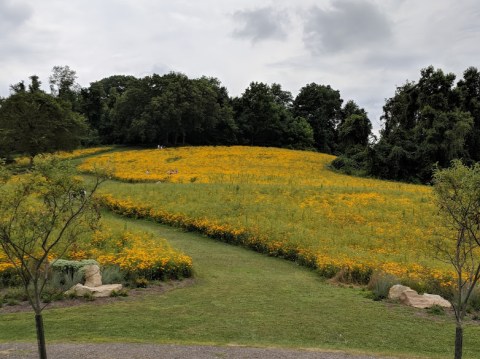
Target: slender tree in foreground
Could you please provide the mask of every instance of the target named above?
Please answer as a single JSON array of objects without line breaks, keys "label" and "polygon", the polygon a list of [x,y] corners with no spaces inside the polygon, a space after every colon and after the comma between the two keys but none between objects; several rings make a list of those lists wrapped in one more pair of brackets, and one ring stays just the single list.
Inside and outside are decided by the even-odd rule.
[{"label": "slender tree in foreground", "polygon": [[452,266],[455,273],[454,296],[451,302],[454,310],[456,321],[455,352],[454,359],[461,359],[463,347],[463,321],[465,317],[469,299],[480,277],[480,164],[478,163],[472,167],[465,166],[458,160],[454,160],[450,168],[442,170],[436,169],[434,173],[434,192],[441,219],[438,236],[433,242],[437,257]]},{"label": "slender tree in foreground", "polygon": [[26,294],[35,314],[39,355],[41,359],[47,359],[42,313],[46,305],[41,301],[42,295],[49,278],[49,268],[54,260],[62,257],[71,245],[83,234],[94,229],[100,218],[92,196],[106,176],[97,175],[93,183],[87,187],[82,180],[74,175],[74,168],[66,162],[51,157],[35,158],[34,167],[30,172],[19,176],[10,176],[4,166],[0,164],[0,246],[20,277]]}]

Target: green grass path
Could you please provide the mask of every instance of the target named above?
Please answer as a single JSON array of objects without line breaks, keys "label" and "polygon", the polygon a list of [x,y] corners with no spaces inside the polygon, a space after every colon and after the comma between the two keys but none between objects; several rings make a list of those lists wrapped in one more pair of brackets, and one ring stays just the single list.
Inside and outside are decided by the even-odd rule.
[{"label": "green grass path", "polygon": [[[451,318],[425,315],[424,312],[405,307],[376,302],[366,298],[361,290],[336,287],[326,283],[314,272],[283,260],[269,257],[241,248],[214,241],[198,235],[144,221],[125,219],[105,214],[112,220],[133,230],[148,230],[168,239],[171,244],[192,257],[196,274],[196,284],[162,294],[147,294],[140,298],[124,298],[114,303],[96,306],[91,304],[68,308],[45,310],[44,315],[48,342],[138,342],[161,343],[266,346],[300,348],[340,349],[349,351],[396,355],[409,358],[418,357],[447,358],[452,357],[454,328]],[[29,313],[0,314],[0,342],[35,341],[33,314]],[[472,325],[465,330],[465,358],[480,358],[480,326]]]}]

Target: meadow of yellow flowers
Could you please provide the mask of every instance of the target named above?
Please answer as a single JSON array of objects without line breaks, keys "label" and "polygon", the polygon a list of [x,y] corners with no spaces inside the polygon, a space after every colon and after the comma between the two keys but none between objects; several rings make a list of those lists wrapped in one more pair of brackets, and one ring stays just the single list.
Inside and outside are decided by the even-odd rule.
[{"label": "meadow of yellow flowers", "polygon": [[[104,147],[99,147],[80,149],[75,150],[71,151],[59,151],[54,153],[53,155],[59,158],[64,159],[72,159],[110,151],[114,147],[102,146]],[[22,166],[26,166],[30,164],[30,157],[20,157],[15,159],[15,164]]]},{"label": "meadow of yellow flowers", "polygon": [[[173,279],[189,277],[192,275],[192,262],[191,258],[180,252],[173,249],[165,239],[153,237],[150,233],[136,233],[129,231],[113,231],[108,228],[119,228],[118,224],[102,219],[102,230],[95,232],[93,236],[87,236],[75,244],[64,257],[68,259],[78,260],[85,259],[95,259],[103,266],[117,266],[130,277],[142,277],[153,280],[162,279]],[[53,155],[63,159],[71,159],[109,151],[113,147],[99,147],[77,150],[70,152],[58,152]],[[8,276],[10,271],[13,270],[13,265],[2,250],[0,250],[0,278],[3,274]],[[17,164],[28,165],[30,161],[27,157],[17,159]],[[54,260],[58,256],[53,253],[50,260]]]},{"label": "meadow of yellow flowers", "polygon": [[91,238],[87,238],[79,243],[75,244],[65,256],[69,259],[77,260],[88,259],[95,259],[103,267],[114,265],[118,267],[130,277],[143,277],[150,280],[176,279],[190,277],[192,274],[192,261],[190,257],[173,249],[164,238],[155,238],[151,233],[143,232],[132,232],[127,230],[116,232],[108,228],[116,226],[108,224],[102,230],[96,231]]},{"label": "meadow of yellow flowers", "polygon": [[451,272],[442,263],[434,261],[428,243],[436,235],[435,214],[430,187],[347,176],[331,171],[327,166],[335,157],[323,154],[282,149],[234,146],[230,147],[193,147],[122,151],[87,158],[80,168],[87,172],[95,165],[107,165],[114,170],[114,175],[119,181],[108,182],[101,191],[102,203],[116,212],[131,216],[152,218],[158,221],[198,231],[227,242],[238,243],[264,253],[287,258],[316,269],[324,275],[331,276],[339,273],[353,281],[365,282],[373,272],[380,271],[416,281],[434,280],[445,285],[450,282]]}]

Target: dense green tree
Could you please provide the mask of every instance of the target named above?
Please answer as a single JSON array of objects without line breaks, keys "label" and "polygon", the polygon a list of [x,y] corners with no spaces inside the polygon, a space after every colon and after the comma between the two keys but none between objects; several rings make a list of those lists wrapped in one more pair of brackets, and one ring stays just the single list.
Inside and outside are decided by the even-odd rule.
[{"label": "dense green tree", "polygon": [[2,155],[7,156],[17,153],[24,153],[32,158],[40,153],[74,149],[78,146],[87,129],[87,124],[82,116],[72,111],[67,104],[39,90],[31,92],[18,92],[4,100],[0,108],[0,139]]},{"label": "dense green tree", "polygon": [[139,80],[132,76],[116,75],[91,83],[89,87],[81,90],[80,95],[80,110],[85,116],[92,129],[98,133],[100,142],[108,144],[116,142],[113,135],[113,121],[111,117],[111,112],[116,103],[119,98],[128,88],[137,84]]},{"label": "dense green tree", "polygon": [[19,82],[19,83],[11,85],[10,88],[11,92],[16,93],[22,93],[26,91],[26,87],[24,82],[23,80]]},{"label": "dense green tree", "polygon": [[480,72],[474,67],[470,67],[463,73],[463,79],[458,82],[457,88],[462,110],[467,112],[473,117],[473,126],[467,135],[466,142],[466,148],[468,152],[468,160],[475,161],[480,161]]},{"label": "dense green tree", "polygon": [[333,89],[329,86],[319,85],[314,82],[303,87],[293,102],[293,112],[295,117],[302,117],[306,119],[313,129],[315,141],[315,146],[320,152],[329,153],[335,153],[337,145],[337,126],[340,120],[342,100],[339,91]]},{"label": "dense green tree", "polygon": [[372,129],[372,125],[365,110],[359,107],[354,101],[349,100],[340,111],[341,115],[340,122],[337,128],[338,135],[337,142],[337,148],[339,152],[343,154],[354,153],[365,150],[368,144]]},{"label": "dense green tree", "polygon": [[269,85],[262,83],[252,82],[242,95],[242,96],[234,101],[234,108],[236,115],[236,119],[239,129],[239,135],[241,143],[251,145],[302,148],[313,148],[312,136],[313,132],[311,127],[305,119],[299,116],[294,118],[291,110],[292,104],[292,95],[288,92],[282,90],[280,85],[276,84]]},{"label": "dense green tree", "polygon": [[40,91],[41,81],[40,81],[38,76],[37,75],[33,75],[29,77],[31,81],[31,83],[29,86],[29,92],[33,92]]},{"label": "dense green tree", "polygon": [[471,113],[461,102],[462,95],[468,92],[464,88],[463,92],[454,87],[455,74],[446,74],[440,69],[436,70],[431,66],[422,70],[420,80],[416,83],[409,82],[398,88],[394,96],[386,101],[383,118],[385,127],[380,132],[381,138],[369,153],[369,173],[376,176],[392,179],[420,182],[428,182],[431,178],[434,163],[446,168],[454,158],[466,158],[470,156],[468,150],[465,146],[468,134],[472,132],[474,123]]},{"label": "dense green tree", "polygon": [[52,70],[52,74],[49,78],[50,87],[52,95],[70,103],[74,109],[77,109],[77,97],[80,91],[80,86],[76,82],[77,77],[75,71],[68,66],[54,66]]}]

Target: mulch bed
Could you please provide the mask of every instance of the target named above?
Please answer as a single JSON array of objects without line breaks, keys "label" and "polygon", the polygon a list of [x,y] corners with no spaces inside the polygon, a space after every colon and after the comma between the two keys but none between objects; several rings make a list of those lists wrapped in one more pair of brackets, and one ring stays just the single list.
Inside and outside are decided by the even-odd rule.
[{"label": "mulch bed", "polygon": [[[156,294],[161,295],[164,293],[180,288],[184,288],[192,285],[196,282],[193,278],[189,278],[180,281],[176,280],[174,281],[162,282],[158,284],[154,284],[150,285],[146,288],[126,288],[128,292],[128,297],[114,297],[96,298],[92,301],[82,297],[78,297],[73,299],[64,298],[66,299],[49,303],[44,310],[59,308],[64,308],[82,305],[93,305],[97,306],[112,303],[119,301],[125,301],[134,299],[145,295]],[[24,312],[31,312],[32,309],[29,303],[26,301],[12,306],[4,303],[0,310],[0,314]]]}]

